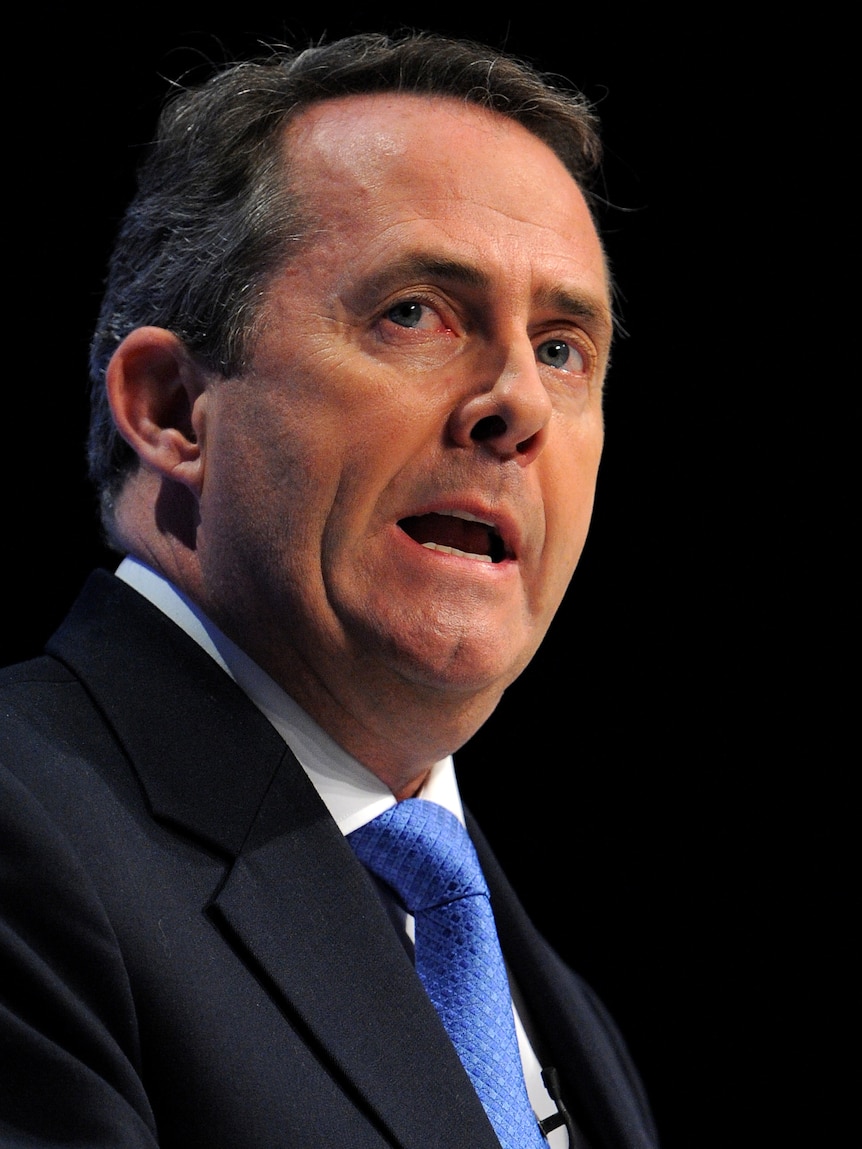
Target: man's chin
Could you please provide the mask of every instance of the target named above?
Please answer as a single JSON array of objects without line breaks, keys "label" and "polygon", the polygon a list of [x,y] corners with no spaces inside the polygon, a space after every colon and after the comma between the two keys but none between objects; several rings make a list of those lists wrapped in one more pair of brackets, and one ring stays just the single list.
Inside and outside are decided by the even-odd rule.
[{"label": "man's chin", "polygon": [[395,663],[403,679],[417,688],[439,696],[442,704],[448,702],[456,708],[474,702],[491,713],[505,689],[514,681],[532,658],[536,647],[512,649],[509,644],[492,641],[482,642],[474,633],[447,643],[441,642],[438,636],[423,643],[412,642],[401,646],[395,651]]}]

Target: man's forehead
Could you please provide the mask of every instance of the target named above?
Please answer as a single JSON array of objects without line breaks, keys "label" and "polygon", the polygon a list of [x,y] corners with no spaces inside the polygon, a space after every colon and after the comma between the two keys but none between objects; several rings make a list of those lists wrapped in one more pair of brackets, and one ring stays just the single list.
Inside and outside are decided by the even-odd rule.
[{"label": "man's forehead", "polygon": [[[416,195],[432,186],[441,194],[458,195],[482,194],[495,178],[501,200],[509,193],[532,193],[537,217],[548,218],[573,206],[594,232],[594,222],[580,186],[554,150],[522,124],[491,109],[445,95],[404,92],[377,92],[323,100],[304,110],[287,125],[285,143],[293,186],[310,194],[324,192],[318,182],[327,179],[347,180],[360,193],[377,190],[388,182]],[[320,208],[338,206],[324,200]]]},{"label": "man's forehead", "polygon": [[582,192],[557,155],[523,125],[490,110],[448,97],[409,93],[373,93],[328,100],[303,110],[288,130],[287,144],[292,184],[308,214],[309,236],[319,260],[345,256],[345,237],[352,238],[347,263],[337,278],[351,280],[390,273],[382,264],[404,262],[419,247],[430,257],[489,269],[496,263],[498,276],[518,277],[531,294],[552,290],[555,279],[561,294],[569,288],[582,299],[589,295],[606,319],[599,324],[610,327],[608,279],[605,256]]},{"label": "man's forehead", "polygon": [[[519,121],[462,98],[440,94],[409,92],[377,92],[335,97],[315,103],[297,114],[288,126],[288,147],[296,160],[295,171],[313,174],[328,166],[335,172],[349,168],[355,172],[392,171],[401,159],[415,158],[416,152],[433,156],[434,166],[444,170],[464,159],[459,143],[463,136],[481,132],[498,148],[514,157],[542,152],[553,157],[575,189],[579,185],[553,150]],[[517,179],[519,165],[510,174]]]}]

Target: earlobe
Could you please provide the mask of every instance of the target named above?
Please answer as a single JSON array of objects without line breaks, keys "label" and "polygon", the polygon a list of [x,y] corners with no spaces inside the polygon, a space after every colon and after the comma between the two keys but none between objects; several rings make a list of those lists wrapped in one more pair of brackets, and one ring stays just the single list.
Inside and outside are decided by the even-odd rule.
[{"label": "earlobe", "polygon": [[206,376],[203,370],[196,364],[179,338],[164,328],[142,327],[134,330],[122,341],[111,359],[106,372],[107,393],[118,431],[138,455],[144,465],[193,489],[199,489],[202,477],[202,447]]}]

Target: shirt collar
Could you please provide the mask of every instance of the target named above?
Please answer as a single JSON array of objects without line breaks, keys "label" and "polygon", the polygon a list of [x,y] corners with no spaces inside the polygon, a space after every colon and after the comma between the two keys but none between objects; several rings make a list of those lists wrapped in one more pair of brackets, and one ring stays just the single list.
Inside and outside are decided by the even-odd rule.
[{"label": "shirt collar", "polygon": [[[347,834],[363,825],[394,804],[396,800],[386,785],[341,747],[268,675],[216,627],[198,607],[159,573],[133,557],[125,557],[115,574],[150,601],[204,649],[239,686],[279,732],[296,757],[342,832]],[[438,803],[451,811],[463,824],[464,818],[452,757],[448,756],[434,765],[418,796]]]}]

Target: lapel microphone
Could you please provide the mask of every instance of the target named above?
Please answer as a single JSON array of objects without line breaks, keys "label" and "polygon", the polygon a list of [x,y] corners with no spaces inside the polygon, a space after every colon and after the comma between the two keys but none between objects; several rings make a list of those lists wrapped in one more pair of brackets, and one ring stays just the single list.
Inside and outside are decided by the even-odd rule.
[{"label": "lapel microphone", "polygon": [[558,1071],[553,1067],[548,1067],[541,1070],[542,1080],[558,1111],[539,1121],[540,1128],[544,1137],[565,1124],[571,1149],[584,1145],[583,1139],[576,1127],[563,1101],[560,1088]]}]

